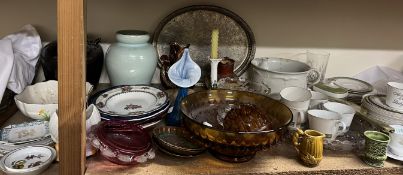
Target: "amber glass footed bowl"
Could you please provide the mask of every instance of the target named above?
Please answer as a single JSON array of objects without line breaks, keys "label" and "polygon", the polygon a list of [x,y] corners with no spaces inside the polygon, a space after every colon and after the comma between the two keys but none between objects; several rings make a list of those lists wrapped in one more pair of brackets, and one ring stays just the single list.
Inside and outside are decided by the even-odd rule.
[{"label": "amber glass footed bowl", "polygon": [[[235,162],[243,162],[252,159],[256,152],[271,145],[276,143],[282,136],[287,127],[292,120],[292,113],[288,107],[277,101],[269,97],[249,92],[229,90],[209,90],[207,91],[200,91],[189,95],[182,100],[181,105],[181,110],[185,127],[192,133],[201,139],[205,144],[210,146],[210,152],[218,158],[226,161]],[[271,129],[259,131],[243,132],[233,132],[224,129],[216,117],[229,106],[243,104],[254,105],[267,119],[271,124]]]}]

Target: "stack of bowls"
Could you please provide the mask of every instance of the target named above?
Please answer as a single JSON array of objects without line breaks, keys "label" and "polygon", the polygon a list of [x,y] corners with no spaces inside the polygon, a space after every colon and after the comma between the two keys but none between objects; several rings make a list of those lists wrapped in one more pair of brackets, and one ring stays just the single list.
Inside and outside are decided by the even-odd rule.
[{"label": "stack of bowls", "polygon": [[399,110],[394,108],[389,107],[386,103],[385,98],[386,100],[386,96],[377,94],[378,95],[369,95],[364,97],[362,101],[361,107],[362,109],[367,111],[367,117],[378,122],[380,122],[387,125],[392,125],[396,124],[403,125],[403,110]]},{"label": "stack of bowls", "polygon": [[92,96],[90,103],[94,104],[99,110],[102,119],[107,120],[111,120],[130,121],[139,125],[145,128],[153,126],[160,122],[167,114],[169,107],[169,98],[165,92],[157,88],[149,86],[135,85],[125,85],[121,86],[115,86],[99,92]]}]

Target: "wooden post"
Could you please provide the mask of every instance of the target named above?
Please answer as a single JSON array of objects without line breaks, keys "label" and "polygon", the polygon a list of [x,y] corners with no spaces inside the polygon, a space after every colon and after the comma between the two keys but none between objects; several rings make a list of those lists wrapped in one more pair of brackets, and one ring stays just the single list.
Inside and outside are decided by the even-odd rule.
[{"label": "wooden post", "polygon": [[75,175],[84,174],[85,170],[85,104],[86,99],[85,90],[85,77],[86,72],[85,61],[86,38],[85,19],[85,0],[57,0],[57,13],[58,63],[59,97],[58,101],[59,107],[59,155],[60,161],[59,174],[64,175]]}]

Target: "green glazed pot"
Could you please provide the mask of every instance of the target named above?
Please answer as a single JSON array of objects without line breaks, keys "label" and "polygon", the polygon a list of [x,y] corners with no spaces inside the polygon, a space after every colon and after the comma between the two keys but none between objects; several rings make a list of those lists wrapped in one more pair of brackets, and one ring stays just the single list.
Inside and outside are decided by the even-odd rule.
[{"label": "green glazed pot", "polygon": [[387,150],[387,146],[390,140],[389,136],[383,133],[376,131],[366,131],[364,132],[365,140],[365,149],[364,162],[371,166],[376,167],[382,167],[384,166],[384,162],[387,158],[386,152]]},{"label": "green glazed pot", "polygon": [[135,30],[120,30],[116,34],[117,43],[112,44],[109,48],[106,55],[106,68],[110,81],[113,86],[120,85],[150,84],[157,64],[157,53],[154,47],[149,43],[150,36],[147,32],[143,31]]}]

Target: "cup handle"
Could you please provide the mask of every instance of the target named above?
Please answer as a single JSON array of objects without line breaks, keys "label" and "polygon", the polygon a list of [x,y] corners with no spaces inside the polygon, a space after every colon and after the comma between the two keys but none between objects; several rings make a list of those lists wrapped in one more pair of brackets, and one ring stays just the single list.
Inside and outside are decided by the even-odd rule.
[{"label": "cup handle", "polygon": [[[347,129],[346,124],[342,121],[338,121],[336,124],[337,129],[336,138],[339,134],[340,135],[346,131]],[[340,131],[340,127],[338,126],[342,126],[342,128]]]},{"label": "cup handle", "polygon": [[311,86],[317,83],[321,80],[321,73],[315,69],[310,69],[308,73],[307,79],[309,87],[310,86]]},{"label": "cup handle", "polygon": [[304,123],[306,120],[305,112],[303,111],[298,111],[298,115],[297,122],[299,118],[300,121],[300,124]]},{"label": "cup handle", "polygon": [[300,128],[297,128],[296,132],[294,133],[292,138],[292,142],[296,150],[299,152],[300,141],[299,143],[299,141],[301,136],[305,134],[304,133]]},{"label": "cup handle", "polygon": [[301,124],[305,121],[305,113],[302,111],[297,111],[296,114],[297,114],[296,117],[294,124],[294,127],[297,128],[298,128],[298,125],[300,128]]}]

